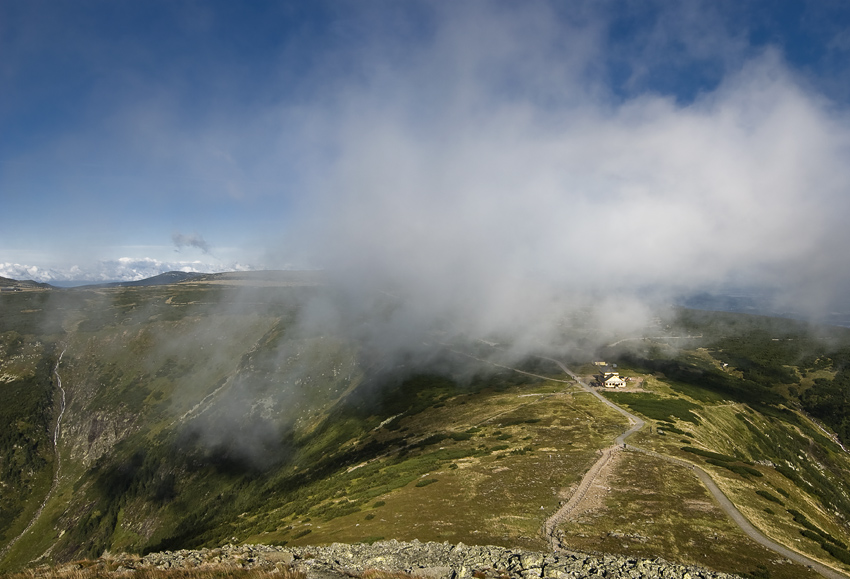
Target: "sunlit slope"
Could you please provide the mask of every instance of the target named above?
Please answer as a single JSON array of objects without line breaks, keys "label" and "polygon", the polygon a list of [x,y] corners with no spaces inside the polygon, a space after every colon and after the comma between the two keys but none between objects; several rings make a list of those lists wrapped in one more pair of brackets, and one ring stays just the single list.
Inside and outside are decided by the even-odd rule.
[{"label": "sunlit slope", "polygon": [[[380,352],[366,351],[349,337],[331,334],[302,323],[301,312],[322,289],[309,286],[253,287],[192,283],[172,286],[94,289],[15,297],[3,305],[18,308],[15,321],[24,334],[9,329],[9,354],[22,339],[30,350],[28,368],[41,364],[38,383],[43,393],[40,439],[27,445],[41,449],[40,482],[18,498],[9,514],[4,541],[11,541],[27,526],[40,499],[51,493],[42,514],[6,555],[5,565],[97,555],[104,550],[143,550],[219,544],[233,538],[287,542],[312,534],[311,540],[364,539],[376,536],[435,538],[543,546],[537,530],[557,504],[561,490],[579,478],[602,446],[622,428],[622,418],[581,398],[573,400],[565,383],[544,383],[449,352],[430,357],[427,368],[411,372],[411,360],[384,359]],[[61,351],[65,351],[59,371],[68,396],[57,450],[62,458],[57,485],[50,491],[50,478],[56,468],[49,433],[58,414],[59,395],[49,374]],[[365,519],[362,525],[352,518],[383,500],[394,515]],[[569,468],[554,468],[560,457],[569,457]],[[438,483],[426,475],[448,468]],[[19,369],[12,383],[21,385],[26,371]],[[450,501],[437,510],[432,495]]]},{"label": "sunlit slope", "polygon": [[[519,368],[543,378],[484,363],[464,353],[516,366],[485,342],[456,339],[448,349],[432,336],[421,337],[433,345],[426,357],[386,356],[350,333],[303,321],[328,287],[285,279],[258,284],[242,279],[213,278],[168,286],[44,292],[2,295],[3,390],[22,404],[3,407],[9,420],[2,450],[4,492],[0,520],[3,546],[19,535],[49,491],[57,463],[51,444],[60,397],[51,374],[60,352],[65,351],[59,370],[68,397],[59,440],[60,476],[41,515],[8,552],[1,564],[7,569],[39,561],[60,561],[112,551],[145,551],[246,542],[301,544],[398,538],[546,548],[540,529],[605,448],[628,426],[624,418],[575,386],[555,365],[530,356]],[[632,340],[599,353],[644,384],[611,398],[651,422],[629,442],[705,466],[739,507],[765,534],[836,567],[847,542],[848,455],[796,409],[812,402],[811,390],[830,390],[843,375],[841,332],[818,336],[786,323],[709,313],[672,322],[665,331],[675,339]],[[776,563],[777,554],[752,546],[686,469],[627,453],[612,472],[597,506],[563,526],[570,546],[597,551],[619,551],[698,563],[733,572],[771,571],[774,577],[806,576],[800,566]],[[788,346],[789,330],[806,337],[804,355]],[[572,367],[590,375],[592,360],[570,360]],[[752,350],[758,336],[765,349]]]},{"label": "sunlit slope", "polygon": [[[810,403],[819,392],[837,390],[847,367],[845,330],[808,327],[797,322],[737,315],[682,312],[678,327],[673,325],[668,333],[676,338],[631,341],[605,351],[605,356],[625,374],[639,380],[626,390],[605,392],[611,400],[647,418],[649,426],[629,439],[631,444],[691,462],[709,471],[718,485],[748,519],[768,537],[833,567],[850,570],[850,523],[850,457],[826,422],[836,415],[833,408],[818,421],[812,414],[819,409]],[[744,538],[722,545],[729,535],[716,527],[724,518],[705,503],[706,497],[695,476],[684,469],[647,456],[629,453],[598,510],[580,516],[563,528],[577,549],[598,543],[608,551],[642,554],[660,553],[721,567],[721,561],[735,560],[735,553],[749,556],[762,548]],[[767,565],[774,576],[783,576],[781,566]],[[682,335],[700,335],[682,345]]]}]

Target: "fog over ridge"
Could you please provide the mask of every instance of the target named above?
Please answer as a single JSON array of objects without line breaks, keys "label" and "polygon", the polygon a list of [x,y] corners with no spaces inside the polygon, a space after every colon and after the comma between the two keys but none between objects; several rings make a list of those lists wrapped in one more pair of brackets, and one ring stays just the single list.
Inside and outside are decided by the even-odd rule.
[{"label": "fog over ridge", "polygon": [[620,100],[591,73],[600,49],[589,26],[572,31],[579,40],[565,61],[551,48],[563,39],[542,17],[513,22],[505,14],[475,13],[481,30],[452,21],[438,30],[435,42],[408,60],[413,66],[393,68],[347,90],[339,107],[317,112],[317,126],[338,154],[328,170],[316,177],[298,236],[313,258],[351,287],[398,292],[410,303],[406,323],[446,318],[476,334],[507,331],[539,337],[552,333],[553,314],[596,303],[624,330],[647,322],[652,306],[685,294],[734,284],[776,289],[777,300],[814,317],[842,303],[850,274],[841,264],[848,237],[843,221],[848,212],[848,121],[846,113],[809,87],[770,49],[743,59],[717,87],[686,103],[651,91]]},{"label": "fog over ridge", "polygon": [[[203,312],[259,316],[269,333],[242,340],[259,351],[257,368],[238,366],[229,381],[201,395],[200,411],[185,418],[209,447],[265,448],[275,436],[273,406],[284,416],[319,388],[309,378],[330,364],[310,356],[340,352],[332,364],[361,395],[383,379],[400,380],[416,370],[453,373],[444,344],[499,343],[501,363],[533,353],[587,353],[644,329],[676,298],[733,287],[766,291],[780,308],[817,319],[834,309],[849,311],[850,268],[846,267],[850,126],[846,100],[776,46],[749,40],[762,6],[755,2],[739,26],[732,3],[640,4],[594,2],[336,3],[321,6],[311,26],[272,9],[241,18],[210,8],[211,27],[186,38],[183,29],[163,31],[185,55],[173,59],[172,46],[142,34],[123,49],[113,39],[84,46],[99,55],[88,70],[131,71],[141,82],[106,82],[106,114],[79,95],[98,115],[17,155],[1,185],[27,193],[44,166],[58,166],[55,181],[69,180],[51,211],[60,215],[61,241],[43,245],[47,253],[75,255],[80,247],[137,247],[137,254],[89,255],[94,264],[77,270],[101,281],[148,278],[169,269],[210,272],[265,269],[320,269],[331,283],[302,293],[266,295],[248,284],[214,286]],[[209,337],[240,336],[236,324],[201,325],[183,344],[158,334],[157,362],[179,346],[211,361],[231,350],[229,341],[213,349]],[[69,272],[4,257],[0,275],[69,279]],[[152,49],[160,69],[124,57]],[[324,385],[330,400],[344,384],[337,374]],[[295,313],[282,315],[278,307],[293,295]],[[242,42],[261,28],[255,44],[242,52]],[[196,23],[179,15],[165,22]]]},{"label": "fog over ridge", "polygon": [[[848,135],[846,72],[840,10],[810,7],[796,29],[762,4],[569,2],[531,2],[320,4],[315,12],[292,11],[273,2],[254,13],[207,8],[203,27],[180,4],[154,28],[126,39],[109,17],[134,30],[137,13],[121,10],[66,13],[78,26],[56,27],[33,10],[21,9],[22,36],[5,39],[11,48],[34,41],[46,55],[11,63],[22,88],[13,103],[34,118],[44,85],[22,74],[54,62],[57,30],[84,71],[105,84],[83,84],[67,107],[65,124],[37,126],[45,135],[4,158],[0,185],[19,197],[3,224],[8,228],[0,275],[43,281],[137,279],[177,270],[325,269],[346,291],[319,320],[359,319],[386,292],[401,298],[392,324],[422,327],[445,319],[475,335],[510,331],[545,342],[559,313],[598,303],[618,327],[642,324],[654,306],[679,296],[733,286],[769,289],[780,306],[813,316],[843,308],[850,274],[843,260],[848,210]],[[30,222],[40,206],[51,207],[50,241]],[[777,41],[756,39],[769,19]],[[39,182],[42,167],[53,167],[53,180]],[[825,54],[806,63],[794,51]],[[155,33],[172,42],[150,42]]]}]

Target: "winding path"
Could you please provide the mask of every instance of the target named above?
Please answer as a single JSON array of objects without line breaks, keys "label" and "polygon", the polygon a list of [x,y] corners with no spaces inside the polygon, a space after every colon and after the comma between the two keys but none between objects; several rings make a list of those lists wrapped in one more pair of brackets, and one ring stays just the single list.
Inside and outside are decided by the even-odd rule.
[{"label": "winding path", "polygon": [[583,389],[597,397],[602,402],[623,415],[629,420],[630,428],[616,438],[614,446],[604,449],[601,456],[585,475],[571,498],[544,523],[544,532],[553,551],[563,548],[556,535],[557,526],[568,518],[570,514],[582,500],[596,477],[611,457],[612,453],[625,450],[639,452],[691,469],[702,482],[727,514],[751,539],[789,559],[813,569],[825,577],[832,579],[847,579],[848,576],[771,540],[754,527],[724,494],[705,470],[689,462],[631,445],[626,444],[625,439],[645,425],[644,421],[604,397],[558,360],[544,357],[544,359],[554,362]]},{"label": "winding path", "polygon": [[0,561],[4,558],[11,549],[32,527],[39,518],[43,511],[48,501],[58,485],[61,466],[61,459],[58,447],[58,442],[61,430],[61,423],[66,407],[66,392],[62,385],[61,378],[58,372],[58,369],[67,347],[61,352],[54,368],[53,373],[56,378],[56,384],[61,393],[60,411],[55,424],[53,439],[53,447],[56,464],[51,486],[40,505],[27,525],[22,532],[8,543],[0,552]]}]

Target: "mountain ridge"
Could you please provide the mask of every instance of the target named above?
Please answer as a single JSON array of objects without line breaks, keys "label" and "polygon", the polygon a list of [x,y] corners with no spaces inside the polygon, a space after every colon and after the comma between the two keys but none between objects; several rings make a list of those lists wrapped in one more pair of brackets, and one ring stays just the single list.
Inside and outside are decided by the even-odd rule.
[{"label": "mountain ridge", "polygon": [[[159,286],[84,289],[73,292],[21,292],[5,295],[0,337],[3,394],[22,403],[2,409],[6,425],[0,456],[6,503],[0,506],[0,534],[6,543],[27,525],[58,467],[60,484],[32,528],[1,561],[6,570],[36,561],[62,561],[120,551],[149,552],[218,545],[237,535],[244,542],[286,543],[291,548],[318,542],[372,542],[380,537],[492,544],[538,550],[546,547],[540,529],[605,447],[626,428],[624,418],[590,398],[553,363],[533,357],[513,362],[487,342],[460,338],[431,352],[429,359],[384,358],[351,337],[300,323],[301,315],[334,288],[286,273],[254,287],[191,281]],[[838,567],[848,535],[843,494],[848,459],[840,448],[784,404],[815,404],[809,393],[824,397],[845,370],[841,329],[824,330],[825,343],[796,321],[681,311],[667,343],[653,327],[651,340],[625,341],[597,353],[640,382],[605,396],[641,415],[650,426],[635,434],[637,445],[702,465],[750,520],[780,543],[792,542],[809,556]],[[692,562],[706,554],[714,569],[749,572],[764,564],[775,577],[808,577],[803,567],[774,563],[776,556],[749,544],[687,472],[629,452],[611,476],[614,482],[589,520],[582,512],[558,525],[569,549],[659,555]],[[51,374],[61,351],[66,352],[58,369],[69,403],[55,451],[49,438],[58,413],[58,391]],[[595,373],[591,355],[571,361],[580,377]],[[681,335],[698,336],[698,348],[682,342]],[[710,453],[706,459],[683,449],[683,445]],[[632,513],[618,522],[615,512]]]},{"label": "mountain ridge", "polygon": [[15,289],[47,289],[53,287],[45,283],[36,282],[32,280],[17,280],[0,276],[0,290]]}]

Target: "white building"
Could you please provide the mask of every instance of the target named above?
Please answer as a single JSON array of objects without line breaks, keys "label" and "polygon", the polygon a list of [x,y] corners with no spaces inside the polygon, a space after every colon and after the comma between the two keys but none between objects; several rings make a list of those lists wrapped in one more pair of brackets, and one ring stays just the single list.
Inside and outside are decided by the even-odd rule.
[{"label": "white building", "polygon": [[600,376],[599,380],[600,384],[607,388],[624,388],[626,385],[626,381],[620,376],[618,372],[603,372]]}]

